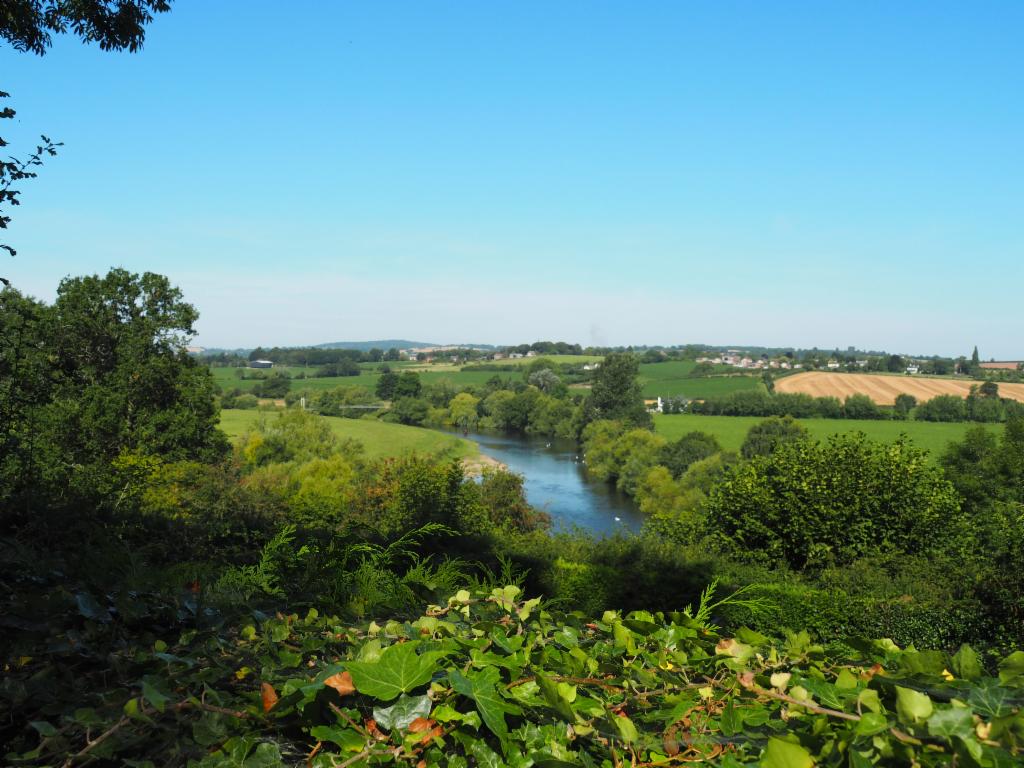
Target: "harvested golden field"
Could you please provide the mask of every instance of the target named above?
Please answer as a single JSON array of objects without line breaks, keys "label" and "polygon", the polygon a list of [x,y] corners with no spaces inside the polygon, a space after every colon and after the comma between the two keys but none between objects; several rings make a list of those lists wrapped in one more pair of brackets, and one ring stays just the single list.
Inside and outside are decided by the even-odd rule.
[{"label": "harvested golden field", "polygon": [[[869,396],[877,405],[893,405],[897,395],[904,393],[912,395],[921,403],[936,396],[950,394],[966,397],[975,381],[895,375],[834,373],[830,372],[806,372],[779,379],[774,385],[777,392],[806,394],[816,397],[832,396],[843,400],[851,394],[863,394]],[[1024,402],[1024,383],[999,383],[999,396]]]}]

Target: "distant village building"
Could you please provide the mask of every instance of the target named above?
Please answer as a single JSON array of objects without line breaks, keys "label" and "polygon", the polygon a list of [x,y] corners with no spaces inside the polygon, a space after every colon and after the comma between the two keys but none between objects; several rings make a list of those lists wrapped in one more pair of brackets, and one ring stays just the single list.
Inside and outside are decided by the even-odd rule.
[{"label": "distant village building", "polygon": [[537,352],[532,350],[527,352],[525,356],[528,358],[532,358],[537,356]]},{"label": "distant village building", "polygon": [[829,360],[825,366],[830,370],[836,370],[840,368],[840,363],[835,360]]},{"label": "distant village building", "polygon": [[910,375],[917,374],[919,371],[919,366],[915,364],[906,366],[906,373]]},{"label": "distant village building", "polygon": [[248,367],[253,368],[266,369],[273,368],[274,364],[272,361],[266,360],[254,360],[250,362]]},{"label": "distant village building", "polygon": [[492,359],[495,360],[501,360],[505,358],[507,356],[503,353],[497,352],[498,353],[494,353]]},{"label": "distant village building", "polygon": [[205,348],[200,346],[188,346],[185,348],[187,353],[195,355],[202,354],[205,350]]}]

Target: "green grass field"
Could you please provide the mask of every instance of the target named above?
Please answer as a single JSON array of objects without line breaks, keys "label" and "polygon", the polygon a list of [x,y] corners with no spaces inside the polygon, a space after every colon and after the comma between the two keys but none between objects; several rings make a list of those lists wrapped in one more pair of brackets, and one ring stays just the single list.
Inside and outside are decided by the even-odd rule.
[{"label": "green grass field", "polygon": [[743,390],[764,389],[758,375],[736,374],[697,378],[688,378],[688,373],[697,365],[692,361],[670,361],[662,363],[641,364],[639,368],[639,380],[644,398],[664,397],[682,395],[690,399],[703,399]]},{"label": "green grass field", "polygon": [[[805,419],[799,421],[815,439],[824,439],[831,435],[862,430],[870,439],[887,442],[895,441],[901,434],[906,434],[917,447],[928,450],[933,458],[942,453],[950,442],[961,439],[971,423],[941,423],[910,421],[885,421],[829,419]],[[739,449],[750,427],[764,419],[760,417],[742,417],[682,414],[678,415],[655,415],[655,426],[657,433],[672,441],[691,431],[701,431],[714,434],[725,449],[735,451]],[[1002,425],[986,425],[994,431],[1000,430]]]},{"label": "green grass field", "polygon": [[[423,453],[449,452],[453,457],[476,457],[479,452],[478,446],[473,442],[437,431],[415,427],[377,421],[348,419],[333,417],[318,417],[327,420],[338,439],[353,438],[364,444],[368,458],[376,458],[400,455],[412,451]],[[231,439],[237,439],[261,418],[272,419],[278,418],[279,411],[235,410],[221,411],[220,427]]]},{"label": "green grass field", "polygon": [[[603,360],[603,357],[598,355],[543,355],[539,354],[535,357],[530,358],[526,357],[513,359],[504,359],[493,361],[487,361],[486,364],[513,368],[529,364],[538,359],[543,358],[557,364],[584,364]],[[467,365],[472,365],[475,363],[470,363]]]},{"label": "green grass field", "polygon": [[[518,378],[522,375],[516,367],[509,367],[508,371],[460,370],[454,367],[441,365],[429,368],[407,363],[400,366],[393,366],[393,370],[400,372],[404,369],[411,369],[419,375],[423,384],[435,384],[446,380],[457,387],[472,385],[480,386],[495,375],[505,378]],[[292,379],[291,391],[308,390],[319,391],[343,387],[363,386],[373,390],[380,375],[376,370],[376,364],[355,376],[320,378]],[[237,387],[248,393],[258,380],[238,378],[234,368],[211,368],[215,381],[226,391]],[[305,369],[301,367],[282,367],[273,370],[285,370],[293,376],[302,371],[315,371],[315,368]]]}]

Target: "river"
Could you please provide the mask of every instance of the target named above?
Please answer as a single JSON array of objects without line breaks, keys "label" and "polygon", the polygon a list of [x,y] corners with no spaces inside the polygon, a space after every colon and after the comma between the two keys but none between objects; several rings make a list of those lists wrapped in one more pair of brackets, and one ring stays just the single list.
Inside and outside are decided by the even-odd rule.
[{"label": "river", "polygon": [[554,530],[567,530],[577,526],[600,536],[608,535],[619,531],[638,532],[642,524],[642,515],[633,500],[609,484],[588,477],[583,459],[575,442],[553,438],[498,434],[471,433],[468,438],[480,445],[481,452],[505,464],[509,470],[523,476],[527,500],[532,506],[545,511],[551,516]]}]

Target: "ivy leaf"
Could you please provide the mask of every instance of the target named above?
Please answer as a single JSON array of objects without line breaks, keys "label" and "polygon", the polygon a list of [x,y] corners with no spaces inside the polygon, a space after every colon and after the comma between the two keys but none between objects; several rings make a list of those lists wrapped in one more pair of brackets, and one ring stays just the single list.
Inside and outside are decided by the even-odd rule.
[{"label": "ivy leaf", "polygon": [[43,738],[55,736],[58,732],[57,728],[47,721],[32,721],[28,724],[39,733]]},{"label": "ivy leaf", "polygon": [[151,683],[147,680],[142,680],[142,692],[144,699],[158,711],[163,712],[168,701],[169,697],[164,694]]},{"label": "ivy leaf", "polygon": [[1013,702],[1009,691],[998,686],[995,682],[991,680],[971,690],[967,702],[979,713],[989,718],[996,718],[1009,714],[1012,710]]},{"label": "ivy leaf", "polygon": [[983,675],[983,669],[976,653],[971,646],[964,643],[952,658],[952,662],[953,670],[957,677],[966,680],[975,680],[979,678]]},{"label": "ivy leaf", "polygon": [[193,723],[192,730],[193,739],[202,746],[209,747],[223,742],[228,735],[228,729],[222,715],[216,713],[204,712],[200,719]]},{"label": "ivy leaf", "polygon": [[429,715],[431,707],[431,700],[426,695],[414,697],[410,697],[403,694],[394,705],[387,708],[374,707],[373,712],[373,717],[380,727],[387,730],[408,728],[411,723],[418,718],[425,718]]},{"label": "ivy leaf", "polygon": [[365,746],[366,738],[349,728],[344,728],[333,726],[316,726],[310,730],[311,737],[318,740],[333,743],[345,751],[360,752]]},{"label": "ivy leaf", "polygon": [[500,768],[502,762],[499,756],[495,753],[481,741],[473,741],[469,747],[469,751],[476,760],[477,764],[485,768]]},{"label": "ivy leaf", "polygon": [[761,762],[762,768],[812,768],[814,761],[809,752],[799,744],[772,737],[768,742],[762,755]]},{"label": "ivy leaf", "polygon": [[393,645],[384,650],[377,662],[351,662],[347,665],[356,689],[360,692],[381,700],[388,701],[429,682],[434,673],[437,661],[446,654],[437,651],[417,654],[416,649],[418,644],[414,642],[407,642]]},{"label": "ivy leaf", "polygon": [[928,732],[931,736],[945,739],[951,742],[954,736],[958,736],[962,738],[968,738],[972,737],[974,730],[973,718],[970,709],[959,708],[957,707],[935,711],[927,721]]},{"label": "ivy leaf", "polygon": [[896,686],[897,702],[897,713],[900,721],[906,724],[920,724],[929,718],[934,710],[931,700],[926,694],[910,689]]},{"label": "ivy leaf", "polygon": [[564,720],[569,723],[575,723],[575,715],[569,701],[564,697],[560,693],[557,686],[549,679],[543,675],[538,670],[534,670],[536,681],[543,696],[548,705]]},{"label": "ivy leaf", "polygon": [[888,720],[884,714],[869,711],[863,714],[857,724],[855,729],[855,733],[860,736],[874,736],[887,730],[889,726]]},{"label": "ivy leaf", "polygon": [[1024,651],[1015,651],[1000,662],[999,667],[999,678],[1001,683],[1006,684],[1024,679]]},{"label": "ivy leaf", "polygon": [[521,709],[500,698],[495,685],[500,682],[500,673],[495,667],[488,667],[468,677],[457,670],[451,670],[448,676],[453,688],[456,692],[473,700],[485,724],[499,739],[504,747],[507,743],[508,735],[507,725],[503,714],[521,714]]},{"label": "ivy leaf", "polygon": [[634,723],[628,717],[612,715],[611,720],[623,741],[628,744],[635,742],[639,737],[637,729]]}]

